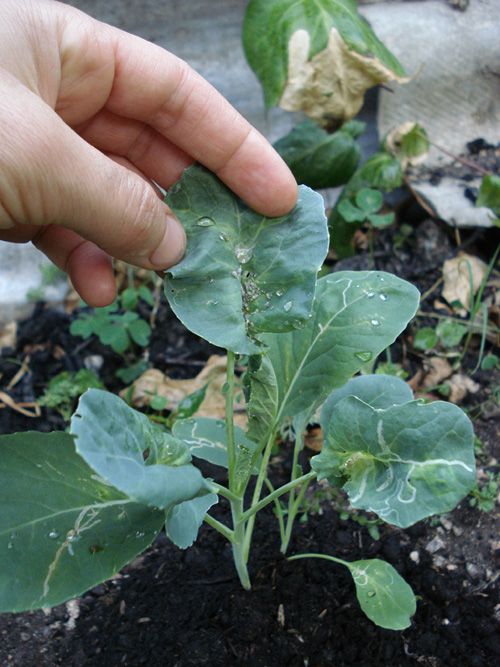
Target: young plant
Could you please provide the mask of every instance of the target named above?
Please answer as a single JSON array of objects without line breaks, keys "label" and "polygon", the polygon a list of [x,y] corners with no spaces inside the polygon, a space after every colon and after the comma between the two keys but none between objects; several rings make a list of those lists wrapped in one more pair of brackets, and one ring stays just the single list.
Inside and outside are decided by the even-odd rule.
[{"label": "young plant", "polygon": [[[109,345],[116,353],[124,353],[133,347],[134,343],[140,347],[144,347],[148,345],[151,332],[151,328],[148,322],[140,317],[138,313],[134,311],[137,306],[139,296],[144,299],[150,304],[151,292],[144,286],[137,291],[132,288],[127,288],[119,298],[110,306],[92,309],[87,312],[82,312],[79,317],[72,322],[70,328],[70,333],[75,336],[80,336],[85,339],[95,334],[104,345]],[[125,312],[119,313],[120,302]]]},{"label": "young plant", "polygon": [[81,369],[76,372],[64,371],[53,378],[49,381],[43,395],[37,401],[39,405],[57,410],[65,421],[69,421],[75,406],[77,398],[90,388],[104,389],[104,385],[91,370],[85,369]]},{"label": "young plant", "polygon": [[[418,290],[402,280],[384,272],[342,272],[316,277],[328,249],[328,233],[321,197],[302,185],[297,205],[287,217],[269,220],[245,207],[213,174],[195,164],[169,192],[166,201],[183,223],[188,237],[186,257],[166,274],[165,291],[174,313],[195,333],[227,350],[226,421],[197,417],[176,420],[170,432],[110,393],[90,388],[81,398],[68,434],[27,433],[0,437],[0,538],[3,542],[0,594],[1,611],[17,611],[56,605],[110,577],[150,544],[164,525],[169,538],[182,549],[192,545],[204,520],[231,542],[236,569],[244,589],[252,586],[247,566],[257,512],[275,504],[284,554],[289,546],[294,520],[300,512],[306,487],[318,478],[346,491],[352,507],[373,512],[389,523],[404,527],[433,514],[450,511],[471,489],[475,480],[472,426],[457,406],[440,402],[427,405],[415,400],[409,387],[399,378],[381,375],[351,377],[395,340],[418,309]],[[351,571],[364,612],[381,626],[396,629],[407,627],[415,610],[415,595],[392,566],[377,559],[347,563],[331,557]],[[294,437],[291,479],[279,488],[273,487],[271,456],[277,432],[287,422]],[[322,452],[312,459],[310,471],[301,471],[298,462],[305,428],[322,403],[321,422],[325,440]],[[247,355],[248,365],[244,380],[248,430],[233,426],[234,369],[238,355]],[[200,458],[227,469],[228,486],[204,479],[194,461]],[[220,522],[208,512],[221,499],[231,505],[231,525]],[[286,513],[278,500],[287,497]]]}]

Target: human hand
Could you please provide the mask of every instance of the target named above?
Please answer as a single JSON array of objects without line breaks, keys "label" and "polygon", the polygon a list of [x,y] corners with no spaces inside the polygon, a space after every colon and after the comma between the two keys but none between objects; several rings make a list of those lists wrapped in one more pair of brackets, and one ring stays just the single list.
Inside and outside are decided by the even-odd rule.
[{"label": "human hand", "polygon": [[184,169],[196,160],[208,167],[252,207],[268,216],[284,215],[296,204],[297,186],[289,170],[267,141],[243,119],[214,88],[180,59],[157,46],[95,20],[72,7],[50,0],[0,0],[0,240],[19,242],[33,241],[56,265],[69,273],[76,290],[89,305],[97,307],[112,303],[116,295],[111,256],[143,268],[162,271],[181,259],[185,246],[185,230],[163,202],[154,182],[166,190],[179,179]]}]

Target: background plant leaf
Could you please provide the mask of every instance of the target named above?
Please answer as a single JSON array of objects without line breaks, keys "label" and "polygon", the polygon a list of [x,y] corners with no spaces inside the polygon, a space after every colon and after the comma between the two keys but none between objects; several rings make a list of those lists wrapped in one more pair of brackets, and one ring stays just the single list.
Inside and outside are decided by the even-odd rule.
[{"label": "background plant leaf", "polygon": [[0,437],[0,541],[2,553],[0,572],[0,612],[15,612],[53,606],[75,597],[114,575],[152,542],[166,520],[163,512],[135,502],[99,478],[75,451],[73,439],[69,434],[56,432],[49,434],[28,432]]},{"label": "background plant leaf", "polygon": [[[328,94],[335,97],[333,81],[341,78],[349,66],[360,73],[356,81],[363,80],[363,73],[378,74],[388,80],[405,76],[404,71],[396,59],[376,37],[367,23],[359,14],[354,0],[251,0],[248,4],[243,27],[243,45],[248,62],[262,84],[266,107],[270,107],[279,103],[288,81],[294,73],[289,71],[290,41],[298,31],[304,31],[309,39],[302,47],[308,51],[304,54],[304,65],[326,49],[333,38],[339,51],[344,57],[343,64],[338,62],[334,72],[326,78],[332,89],[322,90],[325,105],[328,101]],[[346,88],[353,76],[346,76],[343,82]],[[331,72],[332,63],[328,60]],[[356,111],[347,116],[354,116]]]},{"label": "background plant leaf", "polygon": [[403,178],[403,171],[400,163],[396,158],[385,152],[379,152],[373,156],[358,169],[348,182],[328,219],[331,235],[331,245],[334,251],[341,257],[348,257],[354,254],[353,240],[355,232],[360,229],[366,216],[357,219],[344,218],[343,214],[347,209],[346,204],[347,202],[356,208],[355,203],[356,194],[362,189],[378,189],[388,192],[401,185]]},{"label": "background plant leaf", "polygon": [[185,171],[180,181],[171,188],[165,200],[183,223],[188,237],[187,251],[183,260],[167,272],[165,292],[173,311],[188,328],[210,342],[238,353],[248,354],[261,352],[254,336],[264,331],[283,332],[301,326],[307,320],[312,304],[317,273],[328,251],[328,234],[322,197],[301,185],[298,203],[289,215],[279,218],[265,218],[248,208],[213,174],[199,165],[194,165]]},{"label": "background plant leaf", "polygon": [[311,416],[332,390],[342,386],[367,363],[374,358],[395,340],[415,313],[419,302],[419,291],[408,283],[390,274],[382,272],[338,272],[323,277],[318,282],[312,314],[304,328],[278,337],[272,334],[263,335],[263,340],[269,347],[268,354],[278,381],[279,398],[278,421],[305,411]]},{"label": "background plant leaf", "polygon": [[364,124],[354,121],[349,121],[339,130],[331,134],[320,128],[312,120],[306,120],[296,125],[289,134],[275,143],[274,147],[287,163],[299,184],[304,184],[314,189],[336,187],[347,182],[356,168],[359,161],[361,152],[355,138],[364,131]]},{"label": "background plant leaf", "polygon": [[[311,460],[311,465],[318,473],[318,479],[330,476],[324,462],[330,465],[335,485],[340,472],[346,480],[343,488],[347,491],[352,507],[374,512],[385,521],[403,528],[431,515],[451,511],[475,484],[474,437],[471,422],[457,406],[442,402],[424,403],[413,401],[385,408],[374,408],[353,395],[341,399],[330,412],[331,422],[327,429],[328,434],[322,452]],[[327,451],[326,459],[322,461],[323,453]]]},{"label": "background plant leaf", "polygon": [[76,412],[71,419],[71,434],[76,437],[76,450],[98,475],[137,502],[162,509],[192,498],[207,487],[199,470],[189,463],[191,457],[186,446],[142,414],[131,408],[120,398],[108,392],[91,389],[81,396]]},{"label": "background plant leaf", "polygon": [[485,206],[491,209],[496,216],[500,219],[500,176],[492,174],[484,177],[482,181],[476,202],[476,206]]}]

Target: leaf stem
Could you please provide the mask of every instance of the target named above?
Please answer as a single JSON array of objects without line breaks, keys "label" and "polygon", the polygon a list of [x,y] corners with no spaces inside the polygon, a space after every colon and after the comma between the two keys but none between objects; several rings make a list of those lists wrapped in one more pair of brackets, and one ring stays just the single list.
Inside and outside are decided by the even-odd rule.
[{"label": "leaf stem", "polygon": [[[250,509],[243,513],[240,519],[252,510],[259,504],[259,500],[265,478],[267,474],[267,470],[274,440],[275,431],[273,429],[269,434],[269,435],[266,445],[265,445],[261,464],[254,492]],[[242,520],[245,522],[248,520],[248,525],[245,531],[245,537],[244,541],[245,545],[245,551],[248,558],[252,533],[255,521],[255,512],[250,513],[247,519]]]},{"label": "leaf stem", "polygon": [[233,544],[235,538],[234,531],[229,528],[208,514],[205,514],[204,521],[223,535],[227,539]]},{"label": "leaf stem", "polygon": [[214,489],[214,491],[220,495],[228,500],[237,502],[242,498],[236,494],[226,487],[212,481],[210,484]]},{"label": "leaf stem", "polygon": [[308,486],[312,478],[304,481],[301,489],[294,503],[289,509],[287,520],[285,535],[282,539],[281,550],[280,548],[281,553],[285,554],[288,548],[296,515],[301,504],[303,497]]},{"label": "leaf stem", "polygon": [[258,512],[270,503],[284,494],[302,484],[309,483],[312,479],[316,478],[317,473],[315,471],[311,471],[292,481],[280,487],[257,503],[253,505],[245,512],[240,517],[240,522],[245,522],[250,520]]},{"label": "leaf stem", "polygon": [[229,487],[231,491],[235,483],[235,465],[236,457],[234,437],[233,407],[234,395],[234,381],[235,355],[233,351],[227,349],[227,364],[226,409],[226,429],[227,439],[228,461],[228,467]]},{"label": "leaf stem", "polygon": [[[275,506],[276,514],[278,520],[280,532],[280,536],[282,543],[285,539],[285,527],[283,511],[280,503],[278,499],[274,497],[274,502]],[[270,481],[265,477],[265,483],[272,494],[276,491]]]},{"label": "leaf stem", "polygon": [[292,560],[296,560],[304,558],[319,558],[329,560],[344,565],[350,569],[351,563],[330,555],[325,554],[313,553],[309,553],[305,554],[297,554],[289,557],[286,559],[290,561]]}]

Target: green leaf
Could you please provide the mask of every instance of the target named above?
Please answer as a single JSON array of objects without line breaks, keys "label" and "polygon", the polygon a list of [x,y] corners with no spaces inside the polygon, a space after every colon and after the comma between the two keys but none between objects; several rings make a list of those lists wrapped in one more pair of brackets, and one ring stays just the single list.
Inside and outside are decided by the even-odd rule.
[{"label": "green leaf", "polygon": [[358,600],[363,611],[370,620],[380,627],[395,630],[402,630],[411,626],[411,617],[416,613],[416,598],[410,586],[399,574],[393,566],[379,559],[357,560],[350,563],[345,562],[354,580]]},{"label": "green leaf", "polygon": [[130,287],[123,291],[120,298],[122,307],[126,310],[134,310],[137,306],[138,302],[138,298],[137,293],[135,289]]},{"label": "green leaf", "polygon": [[491,209],[496,216],[500,218],[500,176],[491,174],[484,177],[482,181],[476,203],[476,207],[485,206]]},{"label": "green leaf", "polygon": [[126,384],[132,383],[150,368],[150,364],[146,360],[141,360],[125,368],[118,369],[115,374],[120,380]]},{"label": "green leaf", "polygon": [[206,393],[209,382],[207,382],[203,387],[182,399],[178,406],[177,410],[175,414],[175,419],[186,419],[192,417],[197,411],[205,398]]},{"label": "green leaf", "polygon": [[395,219],[395,214],[393,212],[383,215],[377,215],[373,214],[369,216],[369,221],[373,227],[380,228],[389,226],[393,224]]},{"label": "green leaf", "polygon": [[[172,431],[174,436],[184,442],[193,456],[228,469],[228,459],[226,429],[224,421],[200,417],[200,418],[180,420],[174,423]],[[234,431],[235,444],[238,449],[242,447],[250,450],[253,454],[257,446],[255,442],[248,439],[243,429],[235,426]],[[254,472],[258,472],[257,468]]]},{"label": "green leaf", "polygon": [[108,392],[91,389],[82,396],[71,422],[71,432],[76,438],[76,450],[98,475],[137,502],[162,509],[192,498],[207,486],[199,470],[189,463],[191,457],[186,446],[142,414],[129,407],[122,399]]},{"label": "green leaf", "polygon": [[179,504],[170,509],[166,513],[166,521],[165,526],[167,535],[174,544],[182,549],[187,549],[194,543],[197,538],[199,529],[208,510],[219,501],[217,494],[209,493]]},{"label": "green leaf", "polygon": [[491,370],[497,367],[499,362],[499,359],[497,355],[493,354],[488,354],[490,355],[485,356],[483,360],[482,359],[481,368],[484,370]]},{"label": "green leaf", "polygon": [[115,322],[107,322],[107,323],[99,327],[98,335],[101,342],[106,345],[110,345],[115,352],[122,353],[128,349],[130,345],[130,339],[125,325]]},{"label": "green leaf", "polygon": [[400,162],[388,153],[380,152],[373,156],[357,170],[348,182],[341,196],[329,217],[328,222],[331,233],[331,244],[334,251],[341,257],[349,257],[354,253],[353,238],[356,230],[361,228],[366,216],[359,222],[347,220],[344,216],[347,201],[354,206],[356,194],[362,189],[378,189],[388,192],[401,185],[403,178],[403,172]]},{"label": "green leaf", "polygon": [[250,354],[262,351],[254,338],[262,331],[284,332],[300,326],[308,319],[313,299],[316,277],[328,250],[328,235],[322,197],[301,185],[298,204],[289,215],[275,219],[266,218],[249,209],[211,173],[199,165],[194,165],[185,171],[180,181],[171,188],[165,200],[183,223],[188,237],[186,256],[166,273],[165,292],[173,311],[188,328],[210,342],[238,353]]},{"label": "green leaf", "polygon": [[268,435],[276,418],[278,399],[278,388],[275,374],[269,358],[265,355],[250,355],[248,362],[248,369],[243,378],[243,385],[245,393],[247,407],[248,423],[247,437],[254,441],[259,442]]},{"label": "green leaf", "polygon": [[79,336],[85,339],[89,338],[94,332],[94,328],[91,321],[88,319],[79,318],[70,323],[70,332],[72,336]]},{"label": "green leaf", "polygon": [[133,341],[138,345],[142,347],[148,347],[149,341],[152,331],[150,325],[146,321],[142,319],[138,319],[130,324],[128,327],[128,332]]},{"label": "green leaf", "polygon": [[450,320],[441,320],[436,328],[436,333],[442,345],[447,348],[457,347],[467,332],[467,327],[461,323]]},{"label": "green leaf", "polygon": [[417,400],[384,408],[374,408],[353,395],[341,399],[333,408],[327,437],[322,452],[311,460],[311,467],[318,472],[318,479],[330,476],[322,457],[326,450],[334,484],[341,473],[346,480],[344,486],[353,507],[375,512],[384,521],[405,528],[430,515],[451,511],[475,484],[474,437],[471,422],[457,406],[443,402],[424,404]]},{"label": "green leaf", "polygon": [[73,437],[64,433],[42,433],[28,432],[0,437],[0,546],[2,553],[2,565],[0,569],[0,612],[16,612],[54,606],[75,597],[112,576],[150,545],[164,523],[165,513],[135,502],[99,478],[75,451]]},{"label": "green leaf", "polygon": [[425,129],[417,123],[415,123],[411,130],[404,135],[401,140],[401,153],[407,157],[418,157],[428,152],[430,147],[430,143],[427,137],[427,133]]},{"label": "green leaf", "polygon": [[[270,107],[279,103],[291,74],[288,70],[289,63],[290,41],[300,31],[306,31],[307,42],[302,47],[308,50],[303,55],[304,61],[310,61],[319,53],[334,46],[338,54],[337,62],[328,62],[328,69],[332,71],[331,77],[325,73],[325,88],[322,92],[326,102],[334,91],[333,83],[349,67],[358,74],[357,82],[362,84],[364,79],[371,79],[365,86],[375,85],[376,76],[372,79],[368,73],[368,69],[383,76],[378,82],[404,76],[404,71],[395,58],[376,37],[365,20],[358,15],[355,0],[251,0],[248,5],[243,26],[243,45],[248,62],[258,77],[263,89],[266,107]],[[349,85],[350,75],[345,82],[345,87]]]},{"label": "green leaf", "polygon": [[143,300],[150,306],[152,307],[156,304],[151,291],[145,284],[141,284],[137,291],[138,296]]},{"label": "green leaf", "polygon": [[368,362],[376,357],[396,339],[416,312],[419,301],[419,291],[408,283],[390,274],[382,272],[337,272],[321,278],[318,282],[312,315],[304,328],[278,337],[271,334],[264,335],[263,340],[269,347],[269,356],[277,378],[279,391],[279,408],[277,420],[282,420],[305,411],[311,415],[332,390],[342,386]]},{"label": "green leaf", "polygon": [[436,346],[438,342],[438,337],[434,328],[428,327],[424,327],[419,329],[415,335],[413,344],[415,348],[424,351],[432,348]]},{"label": "green leaf", "polygon": [[348,199],[343,199],[339,204],[337,208],[338,212],[347,223],[357,222],[361,223],[365,221],[367,217],[366,213],[351,203]]},{"label": "green leaf", "polygon": [[363,188],[356,193],[355,198],[357,206],[367,214],[373,214],[379,211],[383,203],[383,196],[379,190],[368,188]]},{"label": "green leaf", "polygon": [[355,170],[360,158],[360,149],[355,141],[348,123],[340,130],[331,134],[320,128],[312,120],[306,120],[296,125],[289,134],[275,143],[274,147],[287,163],[299,184],[304,184],[314,189],[318,189],[338,186],[346,183]]}]

